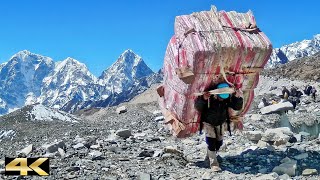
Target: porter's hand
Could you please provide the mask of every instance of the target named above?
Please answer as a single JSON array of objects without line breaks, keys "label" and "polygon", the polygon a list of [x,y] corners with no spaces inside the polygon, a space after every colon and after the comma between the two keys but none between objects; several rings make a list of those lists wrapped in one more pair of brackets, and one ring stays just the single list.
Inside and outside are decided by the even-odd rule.
[{"label": "porter's hand", "polygon": [[209,92],[205,92],[203,95],[203,99],[206,100],[208,100],[210,97],[211,96]]}]

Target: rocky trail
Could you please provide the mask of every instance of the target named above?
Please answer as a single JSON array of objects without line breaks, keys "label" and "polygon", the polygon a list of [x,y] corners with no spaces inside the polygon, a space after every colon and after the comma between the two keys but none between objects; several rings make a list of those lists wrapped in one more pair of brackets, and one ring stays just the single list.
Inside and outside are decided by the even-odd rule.
[{"label": "rocky trail", "polygon": [[[125,103],[126,111],[117,114],[117,107],[83,110],[74,115],[69,117],[68,121],[55,118],[49,121],[36,120],[30,113],[33,107],[29,106],[4,116],[0,116],[0,179],[113,179],[140,179],[144,180],[155,179],[159,180],[174,179],[305,179],[320,179],[318,173],[320,169],[320,139],[306,132],[293,132],[287,127],[280,127],[286,119],[289,122],[296,122],[300,119],[315,118],[313,126],[319,124],[319,117],[316,113],[320,102],[314,102],[298,105],[298,109],[287,114],[277,113],[262,115],[257,107],[260,99],[271,86],[277,86],[277,81],[263,77],[257,91],[257,95],[251,109],[244,119],[244,131],[234,133],[230,137],[226,132],[223,146],[219,153],[219,160],[223,171],[218,173],[212,172],[204,161],[206,146],[204,135],[195,134],[191,137],[183,139],[177,139],[171,135],[169,130],[163,125],[163,117],[160,112],[156,101],[149,101],[143,104],[143,93],[137,103]],[[4,175],[4,157],[50,157],[50,176],[46,177],[34,176],[21,177]],[[280,90],[275,89],[268,95],[277,94]],[[304,97],[304,103],[309,97]]]}]

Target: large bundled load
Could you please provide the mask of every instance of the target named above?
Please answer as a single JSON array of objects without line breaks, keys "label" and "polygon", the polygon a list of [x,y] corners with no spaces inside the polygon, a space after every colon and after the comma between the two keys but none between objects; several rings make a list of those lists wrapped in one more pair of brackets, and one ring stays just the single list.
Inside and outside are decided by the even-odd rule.
[{"label": "large bundled load", "polygon": [[171,38],[166,51],[163,68],[164,77],[164,81],[162,86],[157,89],[160,96],[159,103],[165,117],[165,121],[172,129],[173,134],[178,137],[186,137],[196,133],[199,128],[200,114],[194,107],[197,92],[202,92],[212,84],[212,82],[217,83],[224,81],[229,83],[234,88],[241,89],[244,93],[244,105],[242,110],[230,114],[232,120],[237,121],[241,121],[241,117],[247,112],[254,97],[254,88],[258,85],[259,73],[267,62],[272,51],[272,47],[271,43],[264,33],[258,29],[252,12],[243,13],[218,11],[213,6],[210,11],[195,12],[190,15],[177,16],[175,20],[175,35]]}]

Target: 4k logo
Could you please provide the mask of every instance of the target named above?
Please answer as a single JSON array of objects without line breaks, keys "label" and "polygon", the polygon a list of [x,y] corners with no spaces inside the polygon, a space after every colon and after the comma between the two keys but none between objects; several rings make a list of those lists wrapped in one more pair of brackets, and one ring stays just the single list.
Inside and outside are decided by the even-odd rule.
[{"label": "4k logo", "polygon": [[5,175],[20,175],[22,176],[33,175],[48,176],[49,174],[49,159],[47,158],[5,158]]}]

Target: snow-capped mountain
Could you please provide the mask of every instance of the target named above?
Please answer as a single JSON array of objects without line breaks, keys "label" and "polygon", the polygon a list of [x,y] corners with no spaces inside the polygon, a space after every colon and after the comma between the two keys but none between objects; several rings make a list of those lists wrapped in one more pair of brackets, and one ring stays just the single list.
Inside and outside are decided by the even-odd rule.
[{"label": "snow-capped mountain", "polygon": [[50,107],[60,108],[64,106],[68,102],[73,99],[77,98],[77,101],[85,101],[91,98],[95,98],[99,96],[99,92],[94,91],[96,85],[97,79],[93,74],[91,74],[85,65],[72,58],[68,58],[60,62],[57,62],[54,69],[48,76],[43,79],[43,83],[41,91],[41,95],[38,99],[38,103],[39,102]]},{"label": "snow-capped mountain", "polygon": [[134,53],[132,50],[126,50],[118,59],[115,63],[110,66],[107,70],[105,70],[99,78],[102,83],[107,85],[112,86],[112,91],[116,93],[121,93],[123,89],[128,89],[126,88],[132,86],[137,79],[151,75],[153,72],[144,62],[142,58]]},{"label": "snow-capped mountain", "polygon": [[40,103],[46,106],[62,110],[68,112],[74,112],[81,109],[89,107],[102,107],[119,104],[123,101],[127,101],[133,98],[136,94],[144,91],[154,83],[159,83],[162,78],[160,73],[153,73],[151,69],[145,64],[141,57],[137,55],[131,50],[126,50],[111,67],[104,71],[99,79],[89,72],[88,68],[82,63],[72,58],[68,58],[62,61],[56,63],[50,58],[34,54],[28,51],[22,51],[13,56],[8,62],[1,64],[0,69],[0,114],[4,114],[13,110],[29,104]]},{"label": "snow-capped mountain", "polygon": [[279,64],[283,64],[293,60],[299,58],[310,56],[315,54],[320,51],[320,34],[316,34],[311,40],[304,40],[300,42],[296,42],[288,45],[283,46],[280,48],[276,48],[274,49],[270,58],[267,64],[267,67],[274,67]]},{"label": "snow-capped mountain", "polygon": [[37,97],[41,94],[42,80],[52,71],[54,67],[54,63],[51,58],[32,53],[28,51],[24,50],[19,52],[13,56],[11,58],[8,62],[1,65],[0,74],[0,111],[4,112],[28,104],[35,102]]}]

